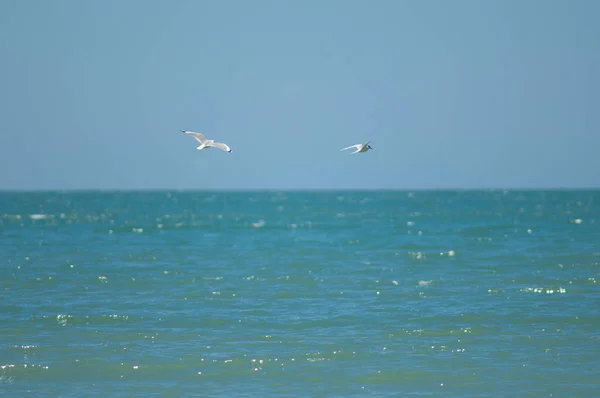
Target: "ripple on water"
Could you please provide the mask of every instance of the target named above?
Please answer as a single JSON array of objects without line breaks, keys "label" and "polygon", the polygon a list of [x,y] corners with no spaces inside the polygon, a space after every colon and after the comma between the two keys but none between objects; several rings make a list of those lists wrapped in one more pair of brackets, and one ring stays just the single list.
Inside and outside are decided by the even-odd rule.
[{"label": "ripple on water", "polygon": [[261,395],[284,396],[321,395],[344,396],[364,395],[517,396],[573,395],[594,396],[600,311],[598,300],[599,233],[594,227],[599,216],[597,193],[496,191],[463,192],[258,192],[60,193],[0,194],[2,230],[0,280],[0,388],[8,396],[24,396],[29,391],[45,391],[50,395],[71,397],[95,395],[120,397],[171,393],[183,396]]}]

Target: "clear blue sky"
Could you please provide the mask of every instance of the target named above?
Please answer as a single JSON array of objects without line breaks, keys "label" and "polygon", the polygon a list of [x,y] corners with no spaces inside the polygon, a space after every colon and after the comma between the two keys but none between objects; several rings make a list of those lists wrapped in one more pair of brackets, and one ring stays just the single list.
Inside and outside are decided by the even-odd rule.
[{"label": "clear blue sky", "polygon": [[[600,187],[600,1],[507,0],[433,1],[372,0],[168,1],[137,0],[67,1],[2,0],[0,6],[0,189],[248,189],[437,188]],[[217,150],[195,151],[196,142],[179,129],[198,131],[232,146],[233,154]],[[352,156],[339,149],[369,139],[375,151]]]}]

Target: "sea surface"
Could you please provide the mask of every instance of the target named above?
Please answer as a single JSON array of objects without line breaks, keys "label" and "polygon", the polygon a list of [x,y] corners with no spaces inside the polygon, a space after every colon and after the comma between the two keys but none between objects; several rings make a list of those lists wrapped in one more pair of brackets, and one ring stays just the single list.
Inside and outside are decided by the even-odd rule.
[{"label": "sea surface", "polygon": [[330,191],[194,192],[190,191],[106,192],[0,192],[0,397],[236,397],[291,396],[540,397],[600,397],[600,190],[544,191],[490,190],[486,191]]}]

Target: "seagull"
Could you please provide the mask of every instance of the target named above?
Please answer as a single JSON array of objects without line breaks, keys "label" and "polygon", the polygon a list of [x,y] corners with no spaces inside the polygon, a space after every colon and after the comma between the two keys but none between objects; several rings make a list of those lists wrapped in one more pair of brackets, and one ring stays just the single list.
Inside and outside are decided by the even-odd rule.
[{"label": "seagull", "polygon": [[358,144],[350,146],[346,148],[341,149],[341,151],[348,150],[346,149],[356,148],[356,151],[351,153],[352,154],[361,153],[366,152],[371,149],[372,150],[373,148],[369,145],[370,141],[365,142],[367,143],[362,144]]},{"label": "seagull", "polygon": [[181,130],[183,132],[195,138],[201,145],[197,147],[197,151],[206,148],[214,147],[231,153],[232,151],[229,146],[223,143],[216,142],[211,139],[207,139],[203,134],[189,131]]}]

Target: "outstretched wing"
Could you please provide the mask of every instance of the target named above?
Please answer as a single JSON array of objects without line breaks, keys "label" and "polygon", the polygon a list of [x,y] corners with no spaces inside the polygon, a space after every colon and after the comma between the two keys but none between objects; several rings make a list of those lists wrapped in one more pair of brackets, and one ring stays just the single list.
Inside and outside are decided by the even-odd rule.
[{"label": "outstretched wing", "polygon": [[209,144],[210,147],[214,147],[228,152],[232,152],[229,146],[223,143],[215,142]]},{"label": "outstretched wing", "polygon": [[181,130],[183,132],[193,137],[199,142],[202,144],[204,144],[207,140],[203,134],[189,131]]},{"label": "outstretched wing", "polygon": [[360,146],[360,144],[355,144],[357,145],[354,145],[344,148],[339,151],[342,151],[347,150],[353,148],[357,148],[357,150]]}]

